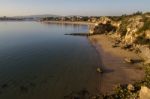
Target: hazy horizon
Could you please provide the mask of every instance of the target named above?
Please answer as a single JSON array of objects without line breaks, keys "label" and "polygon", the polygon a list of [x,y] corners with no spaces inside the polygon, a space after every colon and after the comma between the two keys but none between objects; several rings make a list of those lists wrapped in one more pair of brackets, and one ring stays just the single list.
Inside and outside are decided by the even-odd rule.
[{"label": "hazy horizon", "polygon": [[102,0],[64,0],[40,0],[36,1],[26,0],[1,0],[0,7],[0,17],[5,16],[11,17],[12,16],[21,16],[36,15],[49,14],[66,16],[68,15],[72,15],[91,16],[102,16],[115,15],[130,14],[137,11],[148,12],[150,11],[150,5],[149,7],[150,1],[148,0],[131,0],[133,1],[128,0],[124,1],[124,0]]}]

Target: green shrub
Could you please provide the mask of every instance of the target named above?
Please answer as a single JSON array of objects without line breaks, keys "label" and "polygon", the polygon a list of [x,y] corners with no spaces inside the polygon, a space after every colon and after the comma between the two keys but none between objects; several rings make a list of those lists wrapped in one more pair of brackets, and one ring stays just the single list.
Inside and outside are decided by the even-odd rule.
[{"label": "green shrub", "polygon": [[120,21],[127,17],[127,15],[123,15],[121,16],[109,16],[110,19],[114,21]]},{"label": "green shrub", "polygon": [[138,12],[133,13],[133,15],[142,15],[144,13],[140,11],[136,11]]},{"label": "green shrub", "polygon": [[150,39],[148,39],[143,35],[138,37],[137,38],[135,42],[135,43],[143,45],[150,45]]},{"label": "green shrub", "polygon": [[143,15],[143,20],[142,20],[144,23],[143,27],[139,29],[138,33],[139,31],[139,33],[147,30],[150,30],[150,18],[148,18],[144,16]]},{"label": "green shrub", "polygon": [[120,34],[121,32],[121,35],[122,37],[126,35],[127,31],[127,25],[129,24],[128,19],[128,18],[124,19],[123,19],[118,31]]}]

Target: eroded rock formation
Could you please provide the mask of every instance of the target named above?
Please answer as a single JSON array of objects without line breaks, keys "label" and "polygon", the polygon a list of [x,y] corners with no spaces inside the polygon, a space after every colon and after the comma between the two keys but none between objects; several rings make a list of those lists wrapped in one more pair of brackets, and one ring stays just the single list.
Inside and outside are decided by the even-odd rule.
[{"label": "eroded rock formation", "polygon": [[124,17],[117,21],[114,21],[113,19],[106,17],[101,17],[98,22],[96,22],[94,27],[90,29],[91,33],[96,34],[111,34],[110,36],[118,40],[120,40],[122,45],[124,46],[131,45],[136,49],[141,50],[138,52],[142,52],[140,54],[146,61],[146,63],[150,63],[150,30],[150,17],[146,17],[148,16],[144,14],[140,15],[133,15]]}]

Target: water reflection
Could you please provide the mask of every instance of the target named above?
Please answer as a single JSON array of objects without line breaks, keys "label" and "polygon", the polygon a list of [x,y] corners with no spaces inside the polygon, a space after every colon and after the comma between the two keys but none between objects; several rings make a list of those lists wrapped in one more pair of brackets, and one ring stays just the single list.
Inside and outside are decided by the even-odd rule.
[{"label": "water reflection", "polygon": [[95,92],[97,87],[97,83],[98,81],[96,72],[94,72],[97,66],[98,62],[97,54],[94,49],[88,42],[87,37],[81,37],[65,36],[66,33],[87,32],[88,27],[84,25],[74,25],[52,24],[43,24],[36,22],[7,22],[7,24],[3,21],[0,25],[1,27],[5,27],[0,29],[0,99],[61,99],[65,95],[73,91],[77,91],[85,88],[90,91]]}]

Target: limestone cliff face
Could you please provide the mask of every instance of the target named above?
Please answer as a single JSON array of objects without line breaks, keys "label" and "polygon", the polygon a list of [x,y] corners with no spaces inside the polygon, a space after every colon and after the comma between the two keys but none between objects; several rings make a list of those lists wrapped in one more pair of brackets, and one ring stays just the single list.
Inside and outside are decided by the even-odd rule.
[{"label": "limestone cliff face", "polygon": [[145,60],[145,64],[150,64],[150,48],[147,46],[141,45],[143,46],[138,46],[138,47],[140,50],[141,51],[140,56]]},{"label": "limestone cliff face", "polygon": [[129,44],[133,44],[136,40],[138,36],[139,35],[141,34],[137,33],[140,28],[142,28],[142,27],[144,23],[139,20],[142,20],[142,17],[140,16],[136,16],[134,17],[128,19],[130,20],[127,20],[127,24],[128,23],[126,27],[127,31],[123,40],[124,40],[125,43]]},{"label": "limestone cliff face", "polygon": [[93,34],[95,33],[96,34],[111,33],[111,37],[121,40],[122,43],[126,45],[134,45],[134,47],[137,47],[141,52],[141,56],[145,59],[149,60],[150,61],[150,43],[150,17],[147,17],[147,15],[142,14],[144,15],[133,15],[124,17],[117,21],[114,21],[113,19],[106,17],[101,17],[97,23],[96,21],[94,28],[92,28]]},{"label": "limestone cliff face", "polygon": [[[122,38],[122,42],[129,45],[132,45],[140,50],[141,53],[139,53],[142,58],[146,60],[145,63],[146,64],[150,64],[150,46],[149,48],[150,44],[150,29],[149,24],[150,26],[149,22],[150,24],[149,18],[144,17],[144,15],[137,15],[139,16],[135,16],[129,17],[126,21],[127,25],[126,26],[126,32],[124,36]],[[122,28],[121,26],[118,28]],[[146,19],[148,20],[145,20]]]},{"label": "limestone cliff face", "polygon": [[116,31],[117,27],[118,24],[117,24],[107,17],[102,17],[96,22],[94,27],[89,30],[94,32],[91,33],[96,34],[101,34],[105,33],[114,32]]},{"label": "limestone cliff face", "polygon": [[150,39],[150,30],[146,30],[148,31],[145,31],[145,35],[146,39]]}]

